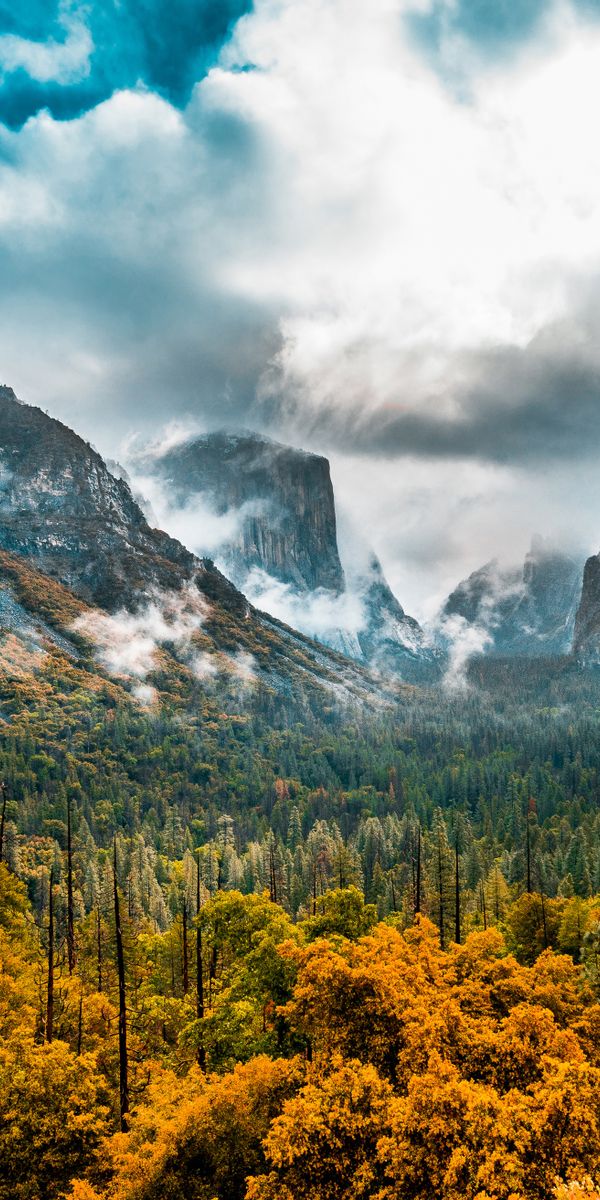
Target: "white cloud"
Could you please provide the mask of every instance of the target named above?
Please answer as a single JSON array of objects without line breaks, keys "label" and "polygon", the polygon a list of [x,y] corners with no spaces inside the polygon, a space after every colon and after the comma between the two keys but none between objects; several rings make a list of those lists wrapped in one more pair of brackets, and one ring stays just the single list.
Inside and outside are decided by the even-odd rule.
[{"label": "white cloud", "polygon": [[[189,658],[194,672],[198,674],[200,661],[206,659],[207,655],[199,655],[194,644],[194,637],[202,627],[208,611],[207,603],[192,583],[180,592],[156,593],[151,600],[133,613],[125,610],[110,614],[92,609],[76,619],[72,629],[89,639],[95,647],[98,660],[111,675],[134,681],[133,695],[148,703],[151,697],[145,681],[157,664],[157,653],[163,645],[174,645],[185,656]],[[204,675],[209,674],[204,663]]]},{"label": "white cloud", "polygon": [[492,71],[480,69],[470,80],[469,101],[452,95],[403,36],[398,5],[379,0],[366,7],[360,0],[266,2],[239,26],[232,56],[258,64],[256,73],[213,72],[201,89],[213,104],[241,114],[257,125],[268,139],[279,174],[278,207],[264,232],[272,239],[267,247],[259,229],[254,252],[224,263],[223,274],[232,288],[282,304],[285,345],[278,362],[284,385],[301,404],[302,420],[330,404],[362,411],[389,405],[414,406],[451,404],[448,385],[457,353],[487,344],[526,344],[538,330],[567,311],[574,274],[592,274],[600,266],[600,230],[596,217],[600,196],[600,148],[595,133],[595,116],[600,100],[600,32],[596,26],[584,28],[564,16],[543,51]]},{"label": "white cloud", "polygon": [[262,570],[253,569],[242,584],[244,593],[254,606],[274,616],[286,624],[318,640],[335,643],[340,641],[340,633],[350,639],[355,638],[364,625],[365,617],[363,602],[359,592],[348,591],[338,595],[325,589],[318,589],[309,593],[299,593],[290,586],[272,577]]},{"label": "white cloud", "polygon": [[135,460],[126,460],[134,493],[142,498],[152,524],[166,530],[199,556],[213,557],[222,547],[233,544],[241,530],[244,521],[249,515],[259,512],[264,505],[261,500],[250,501],[237,508],[233,507],[222,513],[215,511],[209,493],[195,493],[185,504],[176,504],[167,485],[155,476],[136,473]]},{"label": "white cloud", "polygon": [[256,662],[253,656],[248,652],[240,650],[234,654],[223,656],[227,671],[238,680],[241,687],[247,687],[256,682]]},{"label": "white cloud", "polygon": [[134,612],[123,610],[110,614],[96,609],[85,612],[73,624],[73,630],[88,639],[95,648],[96,658],[108,673],[128,684],[134,697],[143,705],[150,706],[156,702],[157,692],[146,679],[158,665],[158,656],[161,648],[174,646],[179,656],[189,668],[194,676],[206,684],[220,673],[227,674],[235,687],[246,688],[255,683],[257,676],[257,665],[251,653],[241,649],[233,653],[210,653],[198,648],[196,636],[202,628],[209,610],[207,602],[192,583],[177,592],[155,592],[150,600]]},{"label": "white cloud", "polygon": [[448,644],[448,661],[443,680],[444,687],[449,691],[463,691],[468,689],[468,664],[474,656],[482,654],[492,641],[491,633],[482,626],[469,624],[463,617],[455,615],[444,620],[441,630]]},{"label": "white cloud", "polygon": [[33,79],[40,82],[54,81],[61,84],[68,84],[83,79],[89,74],[90,60],[93,44],[89,31],[82,21],[70,14],[65,10],[63,22],[65,33],[64,40],[43,42],[36,40],[29,40],[13,34],[0,34],[0,77],[18,69],[23,69]]}]

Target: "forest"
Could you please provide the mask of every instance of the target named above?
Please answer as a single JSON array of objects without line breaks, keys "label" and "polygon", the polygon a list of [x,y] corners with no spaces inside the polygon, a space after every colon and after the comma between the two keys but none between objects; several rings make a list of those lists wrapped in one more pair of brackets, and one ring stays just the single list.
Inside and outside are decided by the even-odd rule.
[{"label": "forest", "polygon": [[250,697],[239,690],[204,686],[191,696],[175,672],[165,677],[160,706],[143,707],[108,678],[49,655],[42,672],[3,672],[0,700],[0,1198],[92,1200],[344,1200],[357,1197],[456,1200],[567,1200],[600,1194],[600,715],[596,676],[566,660],[553,665],[474,662],[466,690],[407,688],[394,705],[333,704],[319,714],[256,683]]}]

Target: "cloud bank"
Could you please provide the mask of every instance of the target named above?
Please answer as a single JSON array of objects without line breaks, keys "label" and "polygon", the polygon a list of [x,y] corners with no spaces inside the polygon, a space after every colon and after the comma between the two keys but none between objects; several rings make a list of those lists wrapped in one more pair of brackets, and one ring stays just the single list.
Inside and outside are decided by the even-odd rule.
[{"label": "cloud bank", "polygon": [[600,448],[599,300],[600,296],[600,150],[598,139],[600,28],[596,3],[487,3],[459,0],[256,0],[255,4],[176,0],[171,6],[127,0],[122,4],[31,4],[0,8],[0,373],[22,395],[78,427],[107,453],[132,429],[151,434],[169,416],[204,426],[247,425],[330,454],[340,498],[375,547],[405,607],[421,612],[446,587],[493,554],[524,551],[530,536],[523,514],[545,533],[569,524],[592,549],[600,537],[600,503],[595,465]]}]

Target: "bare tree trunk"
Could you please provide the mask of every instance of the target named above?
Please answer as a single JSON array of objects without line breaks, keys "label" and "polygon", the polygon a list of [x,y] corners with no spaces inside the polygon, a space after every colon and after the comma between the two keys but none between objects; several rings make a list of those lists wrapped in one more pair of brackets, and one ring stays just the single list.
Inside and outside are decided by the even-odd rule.
[{"label": "bare tree trunk", "polygon": [[532,890],[531,869],[531,857],[530,834],[529,811],[526,818],[526,887],[527,893],[531,894]]},{"label": "bare tree trunk", "polygon": [[2,793],[2,807],[0,817],[0,863],[4,861],[3,857],[4,851],[5,820],[7,799],[6,792],[6,785],[3,781],[0,785],[0,789]]},{"label": "bare tree trunk", "polygon": [[275,860],[273,845],[273,838],[271,834],[269,845],[269,863],[270,885],[270,899],[272,903],[277,903],[277,886]]},{"label": "bare tree trunk", "polygon": [[[200,1022],[204,1017],[203,961],[202,954],[202,932],[200,922],[201,901],[200,884],[200,865],[198,861],[197,870],[197,884],[196,907],[197,926],[196,931],[196,961],[197,1018]],[[197,1054],[198,1064],[203,1071],[206,1066],[206,1053],[203,1045],[199,1043]]]},{"label": "bare tree trunk", "polygon": [[482,880],[481,882],[481,893],[482,911],[484,927],[484,931],[488,930],[487,929],[487,912],[486,905],[485,888]]},{"label": "bare tree trunk", "polygon": [[98,897],[97,914],[97,927],[96,931],[97,935],[97,966],[98,992],[102,993],[103,989],[102,960],[101,920],[100,907],[99,898]]},{"label": "bare tree trunk", "polygon": [[117,877],[117,855],[115,838],[113,845],[113,875],[114,907],[116,942],[119,1002],[118,1039],[119,1045],[119,1081],[120,1103],[120,1130],[127,1133],[128,1127],[129,1099],[128,1082],[127,1025],[125,975],[124,959]]},{"label": "bare tree trunk", "polygon": [[459,946],[461,942],[461,922],[460,899],[460,881],[459,858],[459,841],[457,835],[455,843],[455,941]]},{"label": "bare tree trunk", "polygon": [[182,932],[183,982],[183,994],[187,995],[189,988],[188,948],[187,927],[187,905],[185,897],[183,901],[182,922]]},{"label": "bare tree trunk", "polygon": [[46,1042],[52,1042],[53,1036],[54,1002],[54,900],[53,896],[54,876],[53,868],[51,867],[49,881],[49,913],[48,936],[48,956],[47,989],[46,1026]]},{"label": "bare tree trunk", "polygon": [[74,908],[73,903],[72,845],[71,804],[70,795],[67,801],[67,951],[69,975],[73,973],[75,962]]},{"label": "bare tree trunk", "polygon": [[444,912],[443,884],[442,855],[442,851],[440,833],[438,827],[438,884],[439,912],[440,928],[439,932],[440,942],[440,947],[442,951],[445,949]]},{"label": "bare tree trunk", "polygon": [[542,880],[540,874],[540,896],[543,933],[543,943],[544,949],[548,949],[548,936],[546,914],[546,910]]},{"label": "bare tree trunk", "polygon": [[78,1026],[77,1049],[77,1056],[81,1056],[82,1042],[83,1009],[83,985],[82,983],[80,992],[78,1012]]},{"label": "bare tree trunk", "polygon": [[415,892],[415,907],[414,911],[416,915],[421,913],[421,834],[420,823],[418,827],[417,844],[416,879]]}]

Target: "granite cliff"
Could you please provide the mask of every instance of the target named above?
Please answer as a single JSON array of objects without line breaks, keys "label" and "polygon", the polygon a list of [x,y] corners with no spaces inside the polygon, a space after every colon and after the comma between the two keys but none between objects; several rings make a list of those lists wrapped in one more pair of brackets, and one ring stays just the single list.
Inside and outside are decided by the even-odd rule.
[{"label": "granite cliff", "polygon": [[600,662],[600,554],[589,557],[585,564],[581,597],[575,622],[573,650],[577,658],[584,662],[596,664]]},{"label": "granite cliff", "polygon": [[344,588],[344,576],[338,552],[334,498],[328,461],[324,457],[295,450],[257,434],[216,432],[178,445],[149,464],[165,482],[172,502],[184,506],[192,496],[202,495],[216,514],[238,509],[239,520],[232,540],[220,548],[220,556],[229,576],[241,585],[249,570],[255,567],[301,591],[311,591],[321,587],[338,593]]},{"label": "granite cliff", "polygon": [[[123,609],[135,614],[176,595],[187,596],[197,588],[207,605],[198,635],[200,646],[218,661],[240,666],[234,656],[241,654],[279,693],[307,695],[314,690],[359,695],[372,694],[376,686],[364,671],[269,616],[256,611],[239,590],[207,559],[200,559],[163,531],[151,528],[124,478],[115,478],[100,455],[76,433],[41,410],[20,402],[10,387],[0,386],[0,636],[20,636],[29,644],[70,636],[71,623],[82,609],[119,614]],[[48,615],[46,598],[56,586],[62,588],[64,614],[58,625]]]}]

